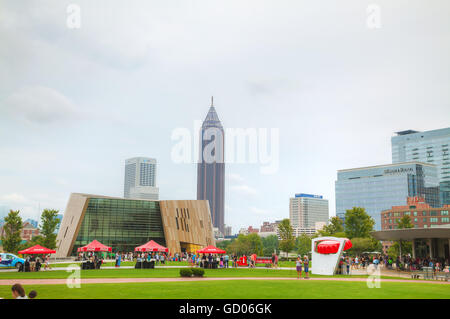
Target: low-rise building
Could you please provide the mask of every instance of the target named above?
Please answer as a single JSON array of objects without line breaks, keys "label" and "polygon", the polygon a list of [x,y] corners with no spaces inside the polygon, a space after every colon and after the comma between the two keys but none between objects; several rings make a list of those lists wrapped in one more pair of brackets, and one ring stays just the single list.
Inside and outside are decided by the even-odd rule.
[{"label": "low-rise building", "polygon": [[57,237],[57,244],[56,257],[66,257],[76,254],[78,248],[87,244],[95,239],[110,247],[116,252],[133,252],[134,248],[147,242],[153,240],[169,249],[170,254],[185,252],[195,252],[196,250],[215,243],[208,201],[204,200],[156,200],[128,199],[96,195],[73,193],[69,199]]}]

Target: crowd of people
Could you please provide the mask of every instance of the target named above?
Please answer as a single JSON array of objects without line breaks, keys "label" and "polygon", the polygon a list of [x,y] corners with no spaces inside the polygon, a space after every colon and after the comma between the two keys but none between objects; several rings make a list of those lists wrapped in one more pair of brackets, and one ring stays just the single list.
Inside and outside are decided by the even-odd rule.
[{"label": "crowd of people", "polygon": [[43,267],[44,270],[51,269],[50,262],[50,255],[28,255],[25,259],[24,264],[20,266],[19,271],[22,272],[34,272],[39,271]]},{"label": "crowd of people", "polygon": [[341,259],[340,264],[346,267],[349,274],[349,268],[354,269],[366,269],[369,265],[373,264],[376,268],[380,267],[384,269],[392,270],[394,269],[400,271],[412,271],[421,270],[425,267],[430,267],[435,272],[449,272],[449,260],[442,258],[413,258],[409,255],[394,257],[387,255],[376,254],[372,255],[364,255],[353,257],[346,257]]}]

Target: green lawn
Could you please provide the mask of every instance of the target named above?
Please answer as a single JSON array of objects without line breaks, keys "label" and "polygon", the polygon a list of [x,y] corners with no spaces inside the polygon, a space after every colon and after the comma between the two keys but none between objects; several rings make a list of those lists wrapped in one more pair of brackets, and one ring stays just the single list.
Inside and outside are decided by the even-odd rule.
[{"label": "green lawn", "polygon": [[[138,298],[193,299],[203,298],[212,299],[216,298],[227,299],[233,298],[242,299],[250,298],[261,299],[275,298],[280,299],[338,298],[351,299],[370,299],[417,298],[446,299],[450,298],[450,285],[434,284],[381,282],[381,288],[368,289],[365,282],[309,281],[305,280],[291,281],[282,280],[278,281],[251,280],[230,280],[218,282],[211,281],[197,282],[138,283],[108,284],[83,284],[80,289],[74,288],[70,289],[64,285],[45,285],[25,286],[26,293],[33,289],[38,292],[38,298],[44,299],[61,298],[112,299]],[[0,298],[11,298],[10,286],[0,286]]]},{"label": "green lawn", "polygon": [[[157,268],[155,269],[111,269],[89,270],[81,270],[81,278],[169,278],[180,277],[179,272],[181,268]],[[231,268],[227,269],[205,269],[205,277],[296,277],[298,273],[294,270],[276,270],[260,268],[253,269],[245,268],[238,268],[236,269]],[[68,277],[69,273],[64,270],[55,270],[51,271],[43,271],[30,273],[14,272],[0,272],[0,279],[59,279]],[[366,275],[354,276],[336,275],[332,277],[367,277]],[[326,277],[328,276],[312,275],[310,277]],[[383,278],[395,278],[393,277],[382,277]]]}]

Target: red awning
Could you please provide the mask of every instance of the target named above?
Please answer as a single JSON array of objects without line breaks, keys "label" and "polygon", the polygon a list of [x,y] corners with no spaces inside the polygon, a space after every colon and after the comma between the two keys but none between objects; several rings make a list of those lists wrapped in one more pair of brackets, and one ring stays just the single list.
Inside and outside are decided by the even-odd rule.
[{"label": "red awning", "polygon": [[199,250],[197,250],[197,253],[210,254],[222,254],[226,253],[226,251],[218,248],[211,245]]},{"label": "red awning", "polygon": [[56,251],[43,247],[39,245],[36,245],[34,246],[17,252],[20,254],[51,254],[56,253]]},{"label": "red awning", "polygon": [[[340,244],[338,241],[332,240],[324,240],[326,241],[321,241],[317,246],[317,252],[323,254],[333,254],[338,252]],[[352,247],[352,243],[349,239],[345,239],[345,242],[343,250],[347,250],[351,248]]]},{"label": "red awning", "polygon": [[77,252],[98,252],[96,251],[105,252],[111,252],[112,248],[102,244],[96,240],[93,240],[92,242],[85,246],[78,248]]},{"label": "red awning", "polygon": [[144,252],[168,252],[168,248],[165,247],[159,244],[152,240],[145,244],[137,247],[136,246],[135,251]]}]

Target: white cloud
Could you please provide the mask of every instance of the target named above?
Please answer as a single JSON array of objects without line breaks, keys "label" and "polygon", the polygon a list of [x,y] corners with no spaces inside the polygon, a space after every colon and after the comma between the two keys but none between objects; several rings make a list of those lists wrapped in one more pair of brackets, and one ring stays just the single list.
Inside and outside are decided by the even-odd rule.
[{"label": "white cloud", "polygon": [[22,195],[17,193],[10,193],[12,194],[7,194],[0,196],[0,201],[8,202],[9,203],[24,203],[28,202],[26,198]]},{"label": "white cloud", "polygon": [[251,187],[247,185],[237,185],[235,186],[231,186],[230,188],[232,191],[240,193],[246,195],[255,195],[257,194],[257,190],[256,189]]},{"label": "white cloud", "polygon": [[31,86],[27,87],[22,87],[14,92],[0,104],[4,106],[0,109],[17,118],[25,120],[32,123],[42,124],[46,124],[71,118],[78,117],[80,114],[73,102],[65,96],[56,90],[52,88],[40,86]]},{"label": "white cloud", "polygon": [[270,215],[270,212],[266,210],[255,207],[250,207],[250,211],[254,214],[259,215]]},{"label": "white cloud", "polygon": [[232,182],[240,183],[244,182],[244,178],[240,175],[235,173],[229,173],[228,172],[227,177],[231,183]]}]

